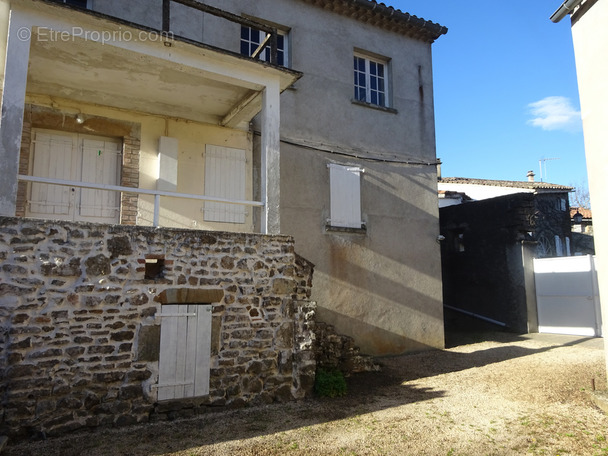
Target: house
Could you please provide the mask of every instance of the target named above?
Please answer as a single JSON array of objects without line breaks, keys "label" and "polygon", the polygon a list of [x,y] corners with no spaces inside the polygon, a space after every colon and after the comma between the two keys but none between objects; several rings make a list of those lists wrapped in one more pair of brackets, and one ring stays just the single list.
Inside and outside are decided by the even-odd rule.
[{"label": "house", "polygon": [[440,207],[442,207],[441,200],[441,192],[458,192],[467,196],[470,200],[479,201],[504,196],[524,193],[533,195],[534,211],[529,214],[534,228],[530,233],[529,240],[537,242],[537,248],[536,257],[540,258],[550,256],[568,256],[574,253],[570,247],[571,241],[569,207],[569,194],[573,189],[572,187],[555,184],[534,181],[534,174],[531,170],[527,175],[528,181],[514,181],[449,177],[441,177],[438,182],[438,187],[440,194]]},{"label": "house", "polygon": [[[442,242],[442,269],[446,333],[489,324],[496,327],[519,333],[538,331],[538,318],[534,293],[533,259],[573,255],[580,247],[580,243],[574,243],[570,229],[569,194],[571,187],[534,181],[534,173],[529,171],[527,181],[514,181],[445,177],[438,180]],[[443,205],[441,195],[461,195],[462,204]]]},{"label": "house", "polygon": [[592,234],[593,232],[592,213],[591,209],[586,208],[582,207],[576,207],[570,206],[570,215],[572,228],[572,232],[583,233],[588,233]]},{"label": "house", "polygon": [[0,430],[11,435],[56,434],[85,426],[118,425],[176,416],[192,416],[208,406],[237,406],[303,397],[311,390],[315,367],[313,301],[317,302],[315,318],[353,338],[363,351],[376,356],[444,346],[436,184],[431,45],[447,28],[369,0],[152,1],[86,0],[2,0],[0,28],[3,37],[2,116],[0,130],[0,257],[1,367],[7,374],[0,393],[4,410]]}]

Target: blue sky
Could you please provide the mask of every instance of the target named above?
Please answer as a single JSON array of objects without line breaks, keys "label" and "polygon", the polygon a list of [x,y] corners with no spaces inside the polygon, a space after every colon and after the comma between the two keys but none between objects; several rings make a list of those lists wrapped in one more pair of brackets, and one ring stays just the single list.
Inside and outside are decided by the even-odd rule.
[{"label": "blue sky", "polygon": [[574,56],[569,16],[556,25],[548,19],[563,0],[517,0],[513,1],[471,0],[464,2],[453,0],[391,0],[386,3],[403,11],[446,26],[449,31],[433,44],[433,62],[437,155],[443,162],[443,176],[515,180],[526,180],[527,170],[533,170],[540,181],[539,159],[559,158],[542,162],[543,181],[586,188],[587,179]]}]

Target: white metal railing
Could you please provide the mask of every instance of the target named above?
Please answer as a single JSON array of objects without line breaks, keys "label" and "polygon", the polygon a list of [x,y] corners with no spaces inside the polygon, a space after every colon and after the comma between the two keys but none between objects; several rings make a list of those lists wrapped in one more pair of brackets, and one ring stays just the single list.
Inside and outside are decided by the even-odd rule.
[{"label": "white metal railing", "polygon": [[264,207],[264,203],[257,201],[226,199],[226,198],[164,191],[120,186],[105,184],[91,183],[33,176],[19,174],[17,178],[21,181],[84,188],[149,195],[154,195],[154,205],[153,226],[159,227],[160,196],[206,201],[255,207]]}]

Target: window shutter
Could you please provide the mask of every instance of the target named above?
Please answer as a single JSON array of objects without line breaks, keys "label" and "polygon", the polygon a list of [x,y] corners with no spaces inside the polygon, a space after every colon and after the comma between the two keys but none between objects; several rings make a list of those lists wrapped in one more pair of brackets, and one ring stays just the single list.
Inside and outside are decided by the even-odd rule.
[{"label": "window shutter", "polygon": [[329,164],[330,174],[330,224],[335,227],[358,228],[362,227],[361,214],[360,191],[360,175],[363,169],[356,167],[352,167],[333,164]]},{"label": "window shutter", "polygon": [[[211,145],[207,145],[205,154],[205,179],[204,184],[206,196],[222,197],[227,199],[240,200],[245,200],[246,170],[246,151],[242,150]],[[204,213],[204,220],[209,221],[235,223],[245,223],[245,207],[241,205],[210,202],[205,202]]]}]

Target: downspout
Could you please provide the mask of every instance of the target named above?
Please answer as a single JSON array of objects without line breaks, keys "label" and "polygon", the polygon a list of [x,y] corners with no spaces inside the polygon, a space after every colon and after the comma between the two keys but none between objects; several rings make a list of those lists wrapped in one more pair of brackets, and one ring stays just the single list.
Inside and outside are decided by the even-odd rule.
[{"label": "downspout", "polygon": [[551,22],[557,23],[561,21],[566,15],[571,13],[574,9],[581,4],[583,0],[566,0],[552,15],[550,18]]}]

